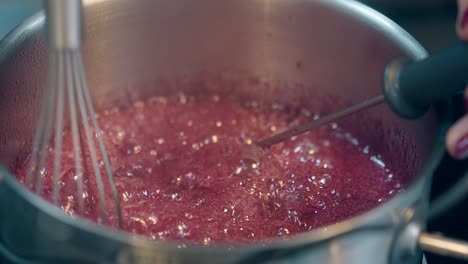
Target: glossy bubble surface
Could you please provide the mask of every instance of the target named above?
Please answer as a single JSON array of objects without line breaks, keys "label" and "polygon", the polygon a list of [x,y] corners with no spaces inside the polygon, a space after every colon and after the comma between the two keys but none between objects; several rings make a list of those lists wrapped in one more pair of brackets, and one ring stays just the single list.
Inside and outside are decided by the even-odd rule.
[{"label": "glossy bubble surface", "polygon": [[[304,109],[292,109],[280,104],[263,105],[255,101],[239,102],[225,99],[215,94],[201,98],[180,93],[172,96],[151,98],[144,101],[137,101],[130,107],[110,109],[98,114],[98,120],[107,149],[121,204],[125,230],[143,235],[156,240],[175,240],[203,245],[209,245],[222,242],[261,241],[274,237],[286,238],[291,235],[329,225],[359,214],[377,206],[399,192],[403,187],[398,175],[385,162],[385,157],[373,151],[372,145],[366,144],[365,139],[356,138],[338,124],[334,123],[296,137],[265,150],[255,148],[255,141],[281,131],[295,124],[302,123],[319,116]],[[85,172],[84,193],[77,193],[77,180],[70,132],[65,130],[63,138],[62,168],[59,181],[56,186],[60,189],[60,207],[71,216],[79,214],[77,201],[80,194],[85,200],[85,217],[101,222],[95,176]],[[54,148],[51,144],[47,165],[44,171],[44,197],[50,201],[53,187],[52,174]],[[106,202],[109,216],[114,224],[111,195],[106,183]],[[27,166],[18,168],[18,179],[22,182],[27,171]],[[104,174],[104,164],[100,159],[99,166]]]}]

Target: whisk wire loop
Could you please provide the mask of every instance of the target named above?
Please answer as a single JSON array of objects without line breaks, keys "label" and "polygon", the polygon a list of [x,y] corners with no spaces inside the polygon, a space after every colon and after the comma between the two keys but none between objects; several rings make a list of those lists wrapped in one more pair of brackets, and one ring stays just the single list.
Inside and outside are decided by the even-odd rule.
[{"label": "whisk wire loop", "polygon": [[[102,136],[103,134],[100,128],[96,119],[95,115],[91,114],[90,117],[92,124],[97,132],[97,136],[96,136],[99,147],[104,165],[105,171],[107,175],[111,190],[112,196],[114,203],[114,207],[116,211],[118,225],[121,226],[122,222],[121,223],[122,217],[120,203],[118,194],[112,173],[111,167],[110,163],[103,140]],[[87,109],[89,113],[95,113],[86,79],[86,72],[85,74],[82,58],[76,54],[73,55],[77,58],[74,61],[77,68],[82,69],[79,73],[81,73],[79,79],[81,83],[82,91],[84,92],[84,96]]]},{"label": "whisk wire loop", "polygon": [[[80,214],[84,214],[84,201],[83,174],[82,165],[79,158],[81,152],[85,149],[81,149],[79,134],[78,118],[76,102],[75,95],[75,90],[73,86],[71,63],[66,59],[69,57],[63,54],[67,52],[60,52],[62,59],[66,61],[67,75],[67,82],[69,106],[71,128],[73,149],[74,160],[77,180],[78,202],[79,206]],[[84,159],[83,162],[87,162]]]},{"label": "whisk wire loop", "polygon": [[[63,87],[63,74],[64,68],[61,54],[57,54],[59,55],[54,55],[54,58],[58,58],[57,77],[57,83],[59,84],[53,87],[57,90],[56,106],[57,104],[56,117],[56,123],[55,130],[54,145],[56,150],[54,154],[53,180],[56,184],[59,180],[60,171],[61,167],[62,143],[63,122],[64,110],[64,89],[59,87]],[[54,204],[58,205],[58,200],[59,188],[54,188],[53,193],[53,200]]]},{"label": "whisk wire loop", "polygon": [[[108,206],[113,206],[113,214],[119,227],[121,227],[122,219],[119,198],[113,177],[110,163],[103,140],[103,133],[99,127],[95,114],[85,75],[83,61],[79,50],[52,50],[49,55],[50,64],[48,80],[38,128],[35,135],[28,173],[25,180],[26,186],[39,195],[44,194],[44,181],[49,180],[46,176],[52,174],[52,200],[55,205],[60,206],[60,195],[63,182],[61,178],[67,175],[62,175],[64,147],[63,136],[67,133],[71,133],[74,172],[72,176],[76,182],[76,198],[80,217],[85,215],[85,199],[89,195],[84,185],[96,184],[98,204],[100,212],[98,221],[107,224],[111,221],[112,214],[108,215]],[[46,171],[51,143],[55,152],[51,155],[53,163],[52,172]],[[114,203],[110,205],[106,204],[106,184],[108,184]],[[102,173],[106,174],[107,181],[104,180]],[[64,118],[67,111],[70,118]],[[69,121],[69,128],[64,122]]]},{"label": "whisk wire loop", "polygon": [[[39,125],[43,125],[42,129],[37,129],[35,133],[30,160],[30,168],[27,173],[25,180],[25,185],[33,191],[39,192],[38,183],[42,180],[41,176],[37,177],[36,183],[33,183],[38,173],[45,174],[44,168],[45,158],[41,159],[40,156],[45,157],[43,149],[47,147],[46,137],[50,134],[50,127],[52,126],[53,104],[53,100],[55,97],[55,82],[53,81],[55,78],[55,71],[49,71],[46,89],[42,104],[42,108],[38,122]],[[55,68],[56,62],[56,57],[52,53],[49,57],[49,64],[51,68]],[[42,162],[38,160],[44,160]]]},{"label": "whisk wire loop", "polygon": [[[104,186],[100,169],[93,137],[89,125],[88,116],[85,105],[83,91],[83,87],[80,85],[79,76],[78,76],[83,69],[74,69],[74,80],[77,88],[75,91],[77,96],[78,102],[78,108],[80,113],[82,125],[85,133],[85,140],[88,144],[88,148],[91,158],[91,163],[97,186],[100,206],[101,211],[101,215],[106,215],[106,210],[105,195]],[[67,59],[68,64],[70,68],[74,67],[75,63],[71,63],[74,58],[72,54],[68,54]],[[102,217],[102,221],[105,223],[107,222],[105,217]],[[95,133],[101,133],[101,132],[95,129]]]}]

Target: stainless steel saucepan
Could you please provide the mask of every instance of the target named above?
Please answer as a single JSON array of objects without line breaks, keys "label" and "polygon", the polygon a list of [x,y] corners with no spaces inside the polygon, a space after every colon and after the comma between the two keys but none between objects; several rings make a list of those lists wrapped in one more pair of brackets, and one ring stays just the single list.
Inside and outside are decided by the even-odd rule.
[{"label": "stainless steel saucepan", "polygon": [[[273,89],[259,86],[254,89],[240,86],[230,92],[267,101],[287,102],[301,100],[312,110],[329,112],[381,93],[383,71],[389,61],[402,56],[416,60],[425,58],[428,54],[411,36],[381,14],[354,1],[342,0],[172,0],[87,0],[85,6],[87,40],[83,52],[92,95],[97,108],[126,103],[129,92],[138,97],[161,94],[177,89],[177,85],[170,85],[171,80],[228,72],[238,78],[254,76],[271,83],[282,83]],[[432,109],[421,119],[409,121],[398,118],[387,106],[382,105],[344,120],[342,125],[353,124],[352,133],[381,143],[376,150],[388,153],[389,161],[400,169],[410,184],[406,190],[376,209],[335,225],[295,236],[288,240],[276,240],[265,246],[240,245],[235,247],[179,247],[175,244],[150,241],[142,237],[97,226],[80,219],[72,219],[27,191],[16,182],[10,171],[29,151],[46,76],[47,62],[43,34],[44,15],[38,13],[13,31],[0,43],[0,160],[3,165],[0,170],[0,255],[12,262],[25,263],[326,263],[421,263],[422,255],[418,243],[424,248],[434,249],[434,242],[443,241],[423,233],[429,210],[428,194],[432,175],[444,153],[443,133],[450,119],[449,112],[442,106]],[[224,89],[200,84],[198,89]],[[162,82],[166,85],[153,85]]]}]

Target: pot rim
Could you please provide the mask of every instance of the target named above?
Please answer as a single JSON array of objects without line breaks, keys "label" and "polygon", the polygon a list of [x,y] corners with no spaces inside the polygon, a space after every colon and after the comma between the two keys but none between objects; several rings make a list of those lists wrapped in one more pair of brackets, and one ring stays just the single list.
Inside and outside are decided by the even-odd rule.
[{"label": "pot rim", "polygon": [[[0,164],[0,183],[3,179],[6,185],[10,187],[29,203],[51,217],[82,231],[121,243],[130,247],[136,247],[140,249],[157,247],[171,250],[195,252],[199,253],[203,252],[212,253],[216,250],[235,252],[247,252],[261,249],[265,250],[298,246],[315,245],[354,231],[373,229],[387,229],[390,225],[371,226],[366,223],[382,214],[382,212],[391,212],[396,205],[410,193],[414,192],[420,186],[431,181],[430,177],[440,162],[445,152],[442,129],[439,129],[435,142],[432,153],[414,181],[401,193],[381,205],[361,214],[340,222],[310,231],[294,235],[285,240],[277,238],[273,238],[264,245],[257,245],[249,243],[213,245],[209,247],[193,245],[183,249],[177,246],[184,242],[170,241],[163,242],[149,240],[145,236],[93,224],[89,221],[80,217],[72,218],[65,214],[59,209],[42,199],[37,199],[36,195],[27,190],[17,182],[9,170]],[[386,37],[411,57],[416,60],[425,59],[428,55],[427,51],[407,32],[387,17],[375,10],[359,2],[346,0],[303,0],[307,1],[316,1],[326,6],[336,8],[382,33]],[[18,44],[40,30],[44,24],[45,17],[42,10],[27,19],[7,34],[0,42],[0,64],[17,49]],[[85,1],[85,6],[90,6],[102,1]],[[439,122],[440,127],[449,120],[444,116]]]}]

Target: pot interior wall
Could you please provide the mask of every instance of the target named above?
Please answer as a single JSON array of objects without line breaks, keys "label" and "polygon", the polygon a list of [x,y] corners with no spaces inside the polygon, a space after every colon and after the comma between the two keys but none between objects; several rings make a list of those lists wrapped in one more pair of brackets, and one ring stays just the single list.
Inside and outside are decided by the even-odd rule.
[{"label": "pot interior wall", "polygon": [[[182,83],[191,82],[197,83],[188,93],[203,93],[209,90],[234,95],[241,99],[254,98],[259,101],[284,103],[299,102],[313,112],[326,113],[379,94],[381,90],[381,75],[386,64],[396,56],[415,56],[404,50],[398,43],[348,12],[338,10],[326,1],[298,1],[198,0],[158,1],[150,0],[128,1],[123,0],[105,1],[90,1],[86,1],[86,41],[83,52],[90,89],[98,110],[112,106],[125,104],[134,99],[174,92],[188,87]],[[2,126],[0,133],[0,161],[11,167],[23,160],[30,148],[45,83],[47,62],[41,23],[37,25],[17,39],[7,52],[0,55],[0,118]],[[412,180],[431,153],[436,138],[437,124],[434,112],[417,121],[405,121],[395,116],[386,106],[382,105],[339,122],[352,133],[375,149],[408,180]],[[222,78],[227,86],[212,86],[209,78]]]}]

